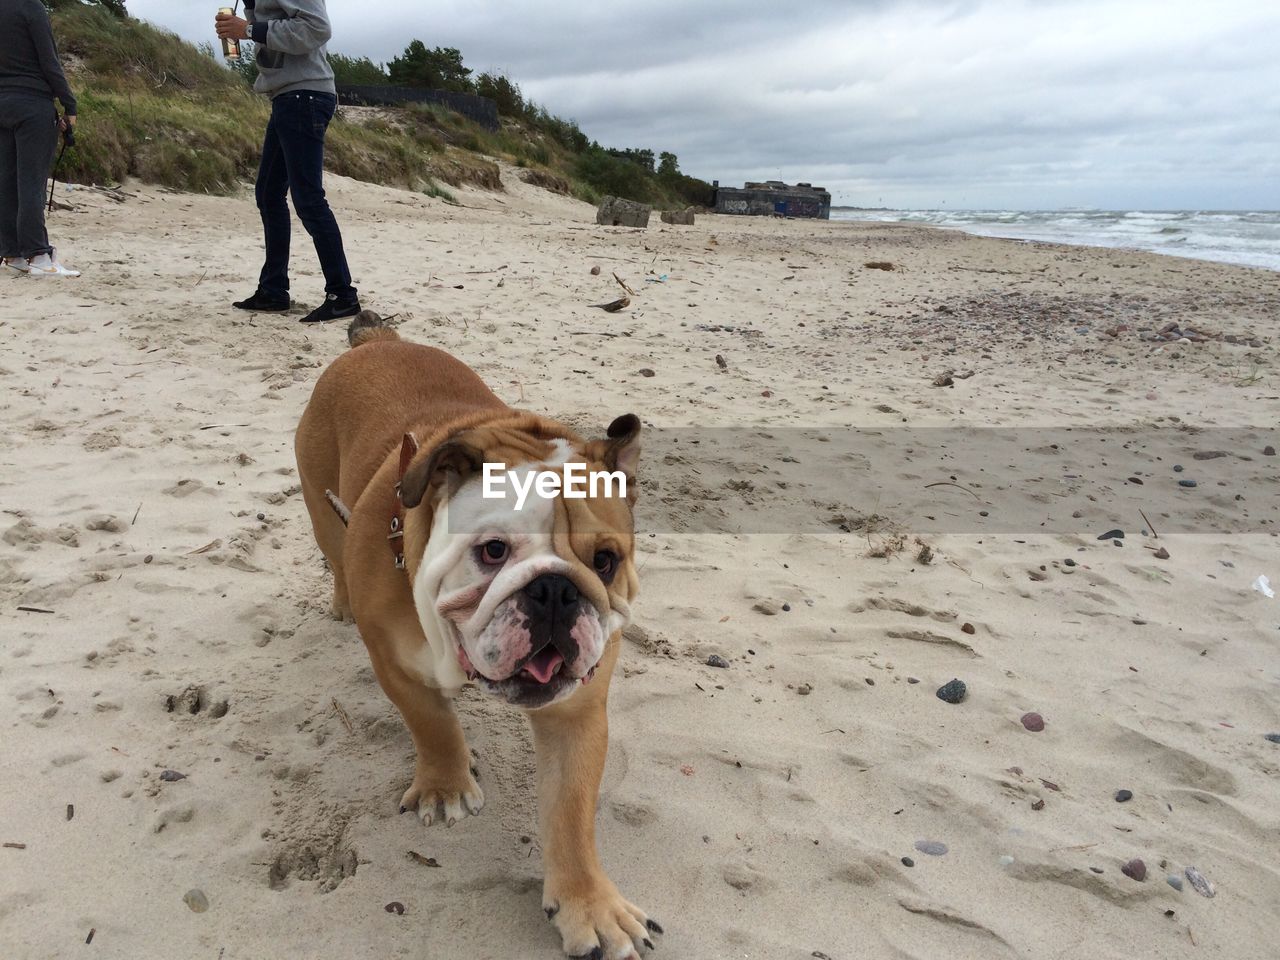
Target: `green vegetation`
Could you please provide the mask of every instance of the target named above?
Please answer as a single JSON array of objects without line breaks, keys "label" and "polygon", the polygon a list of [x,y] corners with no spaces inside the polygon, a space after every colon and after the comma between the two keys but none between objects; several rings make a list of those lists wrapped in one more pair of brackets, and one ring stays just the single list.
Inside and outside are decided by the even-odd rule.
[{"label": "green vegetation", "polygon": [[[184,190],[223,193],[254,177],[270,104],[249,89],[256,72],[249,43],[242,61],[228,69],[209,43],[196,47],[163,30],[126,16],[122,0],[48,0],[60,48],[81,104],[77,146],[68,150],[59,176],[74,182],[117,182],[128,176]],[[455,48],[429,48],[415,40],[388,66],[334,52],[329,56],[339,82],[364,85],[395,83],[480,94],[496,101],[501,127],[492,132],[436,104],[414,104],[399,108],[346,111],[332,123],[327,140],[327,168],[332,172],[371,182],[407,187],[452,201],[454,197],[438,183],[502,189],[496,158],[526,169],[522,179],[595,203],[604,193],[674,208],[711,202],[711,185],[680,173],[676,156],[645,149],[609,150],[588,139],[573,121],[557,117],[523,95],[518,84],[505,75],[483,72],[474,76]]]}]

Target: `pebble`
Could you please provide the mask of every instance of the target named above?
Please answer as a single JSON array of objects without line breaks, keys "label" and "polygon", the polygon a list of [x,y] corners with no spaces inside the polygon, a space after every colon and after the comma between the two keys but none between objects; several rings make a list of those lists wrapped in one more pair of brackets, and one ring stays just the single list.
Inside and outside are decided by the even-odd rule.
[{"label": "pebble", "polygon": [[954,704],[959,704],[967,697],[967,687],[965,683],[958,679],[954,679],[936,690],[936,696],[943,701]]},{"label": "pebble", "polygon": [[784,612],[790,612],[792,608],[789,603],[784,602],[781,606],[781,610]]},{"label": "pebble", "polygon": [[1118,803],[1125,803],[1133,798],[1133,793],[1126,789],[1120,789],[1115,795],[1115,801]]},{"label": "pebble", "polygon": [[811,694],[813,688],[807,683],[803,683],[798,686],[797,691],[798,695],[805,696]]},{"label": "pebble", "polygon": [[1162,547],[1154,554],[1154,558],[1164,560],[1170,558],[1170,554],[1166,548]]},{"label": "pebble", "polygon": [[1208,898],[1212,898],[1216,896],[1216,889],[1213,883],[1207,878],[1195,867],[1189,866],[1184,871],[1187,881],[1196,892],[1202,896]]},{"label": "pebble", "polygon": [[730,666],[729,662],[723,657],[717,654],[710,654],[706,661],[706,665],[712,667],[726,669]]},{"label": "pebble", "polygon": [[1077,566],[1077,562],[1074,559],[1068,558],[1063,561],[1065,566],[1072,567]]},{"label": "pebble", "polygon": [[909,868],[914,867],[914,860],[909,857],[902,857],[901,862],[904,866]]},{"label": "pebble", "polygon": [[940,857],[946,855],[949,849],[946,844],[938,841],[931,841],[921,840],[915,842],[914,846],[916,850],[929,856]]},{"label": "pebble", "polygon": [[186,892],[183,897],[183,900],[192,911],[198,913],[205,913],[209,908],[209,902],[206,895],[200,889],[193,889]]},{"label": "pebble", "polygon": [[1122,865],[1121,872],[1125,875],[1136,881],[1141,882],[1145,881],[1147,870],[1144,862],[1140,859],[1133,859]]},{"label": "pebble", "polygon": [[1177,875],[1170,875],[1166,877],[1167,883],[1174,889],[1180,892],[1183,890],[1183,881],[1181,877]]},{"label": "pebble", "polygon": [[976,633],[976,629],[973,624],[965,622],[961,628],[962,632],[968,635],[972,635]]},{"label": "pebble", "polygon": [[919,683],[921,681],[917,678],[913,677],[908,677],[907,680],[908,684],[914,685]]},{"label": "pebble", "polygon": [[1263,449],[1262,454],[1265,456],[1272,457],[1276,456],[1276,447],[1269,445]]},{"label": "pebble", "polygon": [[1044,730],[1045,724],[1043,717],[1039,714],[1034,712],[1030,712],[1021,716],[1021,723],[1028,731],[1035,732],[1040,732]]},{"label": "pebble", "polygon": [[1114,529],[1098,536],[1097,539],[1101,541],[1110,540],[1123,540],[1125,536],[1124,531],[1118,529]]},{"label": "pebble", "polygon": [[1264,735],[1264,738],[1271,743],[1280,744],[1280,733],[1271,733]]},{"label": "pebble", "polygon": [[1198,484],[1196,480],[1188,479],[1183,479],[1178,481],[1178,486],[1186,488],[1195,488]]},{"label": "pebble", "polygon": [[1179,473],[1183,472],[1184,468],[1182,465],[1173,465],[1173,472]]},{"label": "pebble", "polygon": [[159,776],[160,780],[168,782],[175,782],[186,779],[186,775],[175,770],[165,769]]},{"label": "pebble", "polygon": [[403,915],[405,911],[405,906],[400,901],[393,901],[385,905],[384,910],[389,913],[393,913],[397,915]]}]

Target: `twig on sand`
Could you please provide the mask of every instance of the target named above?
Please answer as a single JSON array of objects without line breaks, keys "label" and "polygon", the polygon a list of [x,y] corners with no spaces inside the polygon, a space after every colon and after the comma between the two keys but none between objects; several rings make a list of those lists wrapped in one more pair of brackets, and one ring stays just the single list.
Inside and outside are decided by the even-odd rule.
[{"label": "twig on sand", "polygon": [[6,842],[2,844],[4,848],[23,850],[28,846],[24,843],[18,842]]},{"label": "twig on sand", "polygon": [[18,606],[17,611],[24,612],[46,614],[54,614],[56,611],[30,606]]},{"label": "twig on sand", "polygon": [[406,851],[406,856],[415,862],[428,867],[438,868],[442,865],[434,858],[425,856],[413,850]]},{"label": "twig on sand", "polygon": [[616,272],[613,272],[613,276],[615,280],[624,290],[629,296],[637,296],[636,291],[629,287],[627,283],[620,278]]},{"label": "twig on sand", "polygon": [[135,524],[143,504],[140,502],[136,510],[131,522],[131,526]]},{"label": "twig on sand", "polygon": [[354,732],[352,723],[347,713],[335,697],[332,700],[332,705],[336,713],[346,728],[349,734]]},{"label": "twig on sand", "polygon": [[593,336],[616,337],[620,336],[620,333],[600,331],[569,331],[570,335],[584,335]]},{"label": "twig on sand", "polygon": [[199,286],[207,276],[208,270],[207,267],[200,277],[193,286],[193,288]]},{"label": "twig on sand", "polygon": [[1154,526],[1140,507],[1139,512],[1151,530],[1155,539],[1159,539],[1159,535]]},{"label": "twig on sand", "polygon": [[216,423],[199,427],[198,430],[203,431],[219,428],[236,427],[249,427],[251,424],[243,423]]},{"label": "twig on sand", "polygon": [[926,489],[941,486],[945,486],[954,487],[963,491],[974,497],[974,499],[981,500],[981,497],[968,488],[960,484],[948,481],[933,482],[935,483],[926,484]]}]

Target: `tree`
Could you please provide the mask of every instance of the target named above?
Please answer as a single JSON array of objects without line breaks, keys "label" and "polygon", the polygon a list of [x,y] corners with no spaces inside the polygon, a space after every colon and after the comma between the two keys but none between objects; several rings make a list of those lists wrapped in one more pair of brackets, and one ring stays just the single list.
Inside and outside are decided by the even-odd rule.
[{"label": "tree", "polygon": [[338,53],[328,53],[328,59],[335,75],[335,82],[344,85],[387,85],[390,81],[384,67],[366,57],[355,58]]},{"label": "tree", "polygon": [[657,175],[661,180],[670,182],[676,180],[680,174],[678,163],[678,159],[676,155],[666,151],[659,153],[659,163],[657,171]]},{"label": "tree", "polygon": [[494,100],[500,115],[512,117],[521,117],[525,115],[526,105],[519,85],[506,76],[486,72],[478,75],[476,81],[476,94]]},{"label": "tree", "polygon": [[437,47],[429,51],[421,40],[413,40],[406,48],[403,55],[392,59],[389,65],[391,83],[458,92],[471,93],[475,92],[475,85],[471,78],[471,70],[463,65],[462,56],[458,49]]}]

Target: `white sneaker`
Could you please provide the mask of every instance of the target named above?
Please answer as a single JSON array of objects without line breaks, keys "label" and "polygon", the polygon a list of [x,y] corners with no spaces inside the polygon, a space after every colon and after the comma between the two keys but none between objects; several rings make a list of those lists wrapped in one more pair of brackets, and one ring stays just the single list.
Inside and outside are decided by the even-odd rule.
[{"label": "white sneaker", "polygon": [[56,250],[54,254],[42,254],[29,260],[29,275],[33,277],[81,277],[80,271],[71,269],[64,266],[56,260]]},{"label": "white sneaker", "polygon": [[26,258],[18,257],[13,258],[5,257],[3,261],[4,266],[11,269],[16,272],[26,274],[30,272],[30,267],[29,262]]}]

